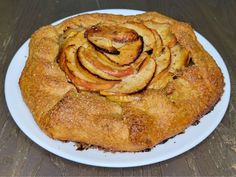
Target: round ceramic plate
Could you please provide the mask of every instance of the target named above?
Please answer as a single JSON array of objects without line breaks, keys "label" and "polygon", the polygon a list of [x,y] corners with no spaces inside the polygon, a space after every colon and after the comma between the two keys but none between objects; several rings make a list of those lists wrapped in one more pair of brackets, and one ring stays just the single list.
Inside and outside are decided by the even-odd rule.
[{"label": "round ceramic plate", "polygon": [[[90,165],[106,167],[129,167],[145,165],[155,163],[172,158],[187,151],[188,150],[194,147],[202,141],[213,132],[222,119],[228,106],[230,95],[230,81],[228,71],[222,58],[212,44],[206,40],[203,36],[196,32],[195,32],[199,41],[209,53],[213,56],[223,73],[225,81],[224,93],[221,98],[212,111],[203,117],[197,126],[191,126],[186,130],[184,134],[178,135],[163,144],[158,145],[149,152],[127,153],[110,153],[95,149],[91,149],[82,151],[77,151],[74,143],[65,143],[51,139],[41,131],[34,120],[30,111],[24,102],[21,93],[18,83],[19,78],[24,67],[28,54],[28,49],[29,40],[26,41],[19,49],[13,58],[10,64],[6,75],[5,84],[5,94],[7,105],[12,116],[19,128],[33,141],[45,149],[59,156],[77,162]],[[103,13],[109,13],[127,15],[133,15],[143,13],[142,11],[119,9],[110,9],[108,10],[103,10],[88,12],[86,13],[92,13],[96,12]],[[53,23],[55,24],[60,23],[63,19]]]}]

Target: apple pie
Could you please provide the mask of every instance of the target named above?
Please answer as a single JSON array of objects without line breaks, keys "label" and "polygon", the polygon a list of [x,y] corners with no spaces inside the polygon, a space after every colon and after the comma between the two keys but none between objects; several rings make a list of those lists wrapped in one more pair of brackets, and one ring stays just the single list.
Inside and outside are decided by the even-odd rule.
[{"label": "apple pie", "polygon": [[41,129],[50,137],[56,140],[78,142],[102,148],[111,151],[140,151],[150,148],[163,141],[182,132],[189,126],[213,109],[214,105],[218,102],[223,92],[224,79],[221,71],[212,57],[208,54],[197,40],[193,30],[189,24],[183,23],[155,12],[149,12],[138,15],[130,16],[97,13],[80,15],[66,20],[55,26],[51,25],[42,27],[32,35],[29,46],[29,55],[19,81],[21,93],[35,120]]}]

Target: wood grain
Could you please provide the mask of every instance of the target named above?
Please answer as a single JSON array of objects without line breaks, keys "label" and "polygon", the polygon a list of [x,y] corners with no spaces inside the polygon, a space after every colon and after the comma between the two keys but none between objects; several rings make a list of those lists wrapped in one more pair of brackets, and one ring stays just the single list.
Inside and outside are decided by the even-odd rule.
[{"label": "wood grain", "polygon": [[[221,0],[194,1],[184,0],[165,1],[157,0],[119,0],[115,1],[109,0],[46,0],[13,0],[5,1],[1,0],[0,5],[0,74],[1,88],[0,98],[0,176],[235,176],[236,172],[236,66],[236,22],[235,17],[236,5],[236,1],[232,0],[225,1]],[[230,104],[223,120],[215,131],[204,141],[199,145],[191,150],[175,158],[159,163],[142,167],[121,169],[105,168],[101,168],[84,165],[76,163],[63,159],[48,152],[37,145],[24,135],[14,122],[6,106],[4,95],[4,84],[5,74],[9,64],[14,54],[23,42],[38,28],[43,25],[49,24],[61,18],[71,15],[86,11],[107,8],[120,8],[146,10],[154,10],[183,21],[189,22],[195,29],[206,37],[217,49],[224,59],[230,73],[231,78],[232,90]]]}]

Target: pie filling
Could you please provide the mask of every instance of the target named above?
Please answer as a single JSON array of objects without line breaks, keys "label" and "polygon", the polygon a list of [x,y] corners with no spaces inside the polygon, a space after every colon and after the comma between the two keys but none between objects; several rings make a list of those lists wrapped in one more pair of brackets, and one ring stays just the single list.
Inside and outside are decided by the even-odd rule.
[{"label": "pie filling", "polygon": [[183,69],[189,65],[190,59],[189,51],[179,44],[175,36],[172,32],[169,24],[158,23],[151,21],[146,21],[145,23],[127,22],[118,26],[116,25],[102,23],[90,27],[86,29],[69,29],[63,37],[61,52],[59,59],[59,64],[61,68],[65,73],[70,82],[72,82],[78,90],[84,90],[97,92],[113,100],[130,101],[129,95],[136,93],[144,89],[163,89],[171,80],[176,79],[176,75]]}]

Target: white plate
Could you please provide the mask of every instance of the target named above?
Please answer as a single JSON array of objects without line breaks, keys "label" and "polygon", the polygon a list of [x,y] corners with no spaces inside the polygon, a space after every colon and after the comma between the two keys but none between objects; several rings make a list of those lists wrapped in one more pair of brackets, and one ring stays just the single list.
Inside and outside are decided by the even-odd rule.
[{"label": "white plate", "polygon": [[[28,49],[29,39],[22,45],[13,58],[10,64],[6,75],[5,84],[5,94],[7,105],[12,116],[19,128],[33,141],[45,149],[59,156],[77,162],[90,165],[108,167],[129,167],[145,165],[155,163],[172,158],[187,151],[197,145],[213,132],[222,119],[226,111],[230,97],[230,81],[228,71],[222,58],[214,47],[203,36],[196,32],[195,32],[199,41],[209,53],[213,56],[223,73],[225,81],[224,93],[220,100],[215,107],[213,111],[203,117],[197,126],[191,126],[186,130],[184,134],[179,135],[163,144],[158,145],[149,152],[129,153],[112,153],[100,151],[101,150],[92,149],[81,151],[77,151],[73,143],[65,143],[51,139],[44,134],[39,128],[35,122],[28,108],[22,98],[18,82],[20,76],[26,61],[28,53]],[[143,11],[116,9],[111,9],[109,10],[102,10],[89,12],[89,13],[96,12],[131,15],[143,13]],[[53,24],[61,23],[61,19]]]}]

